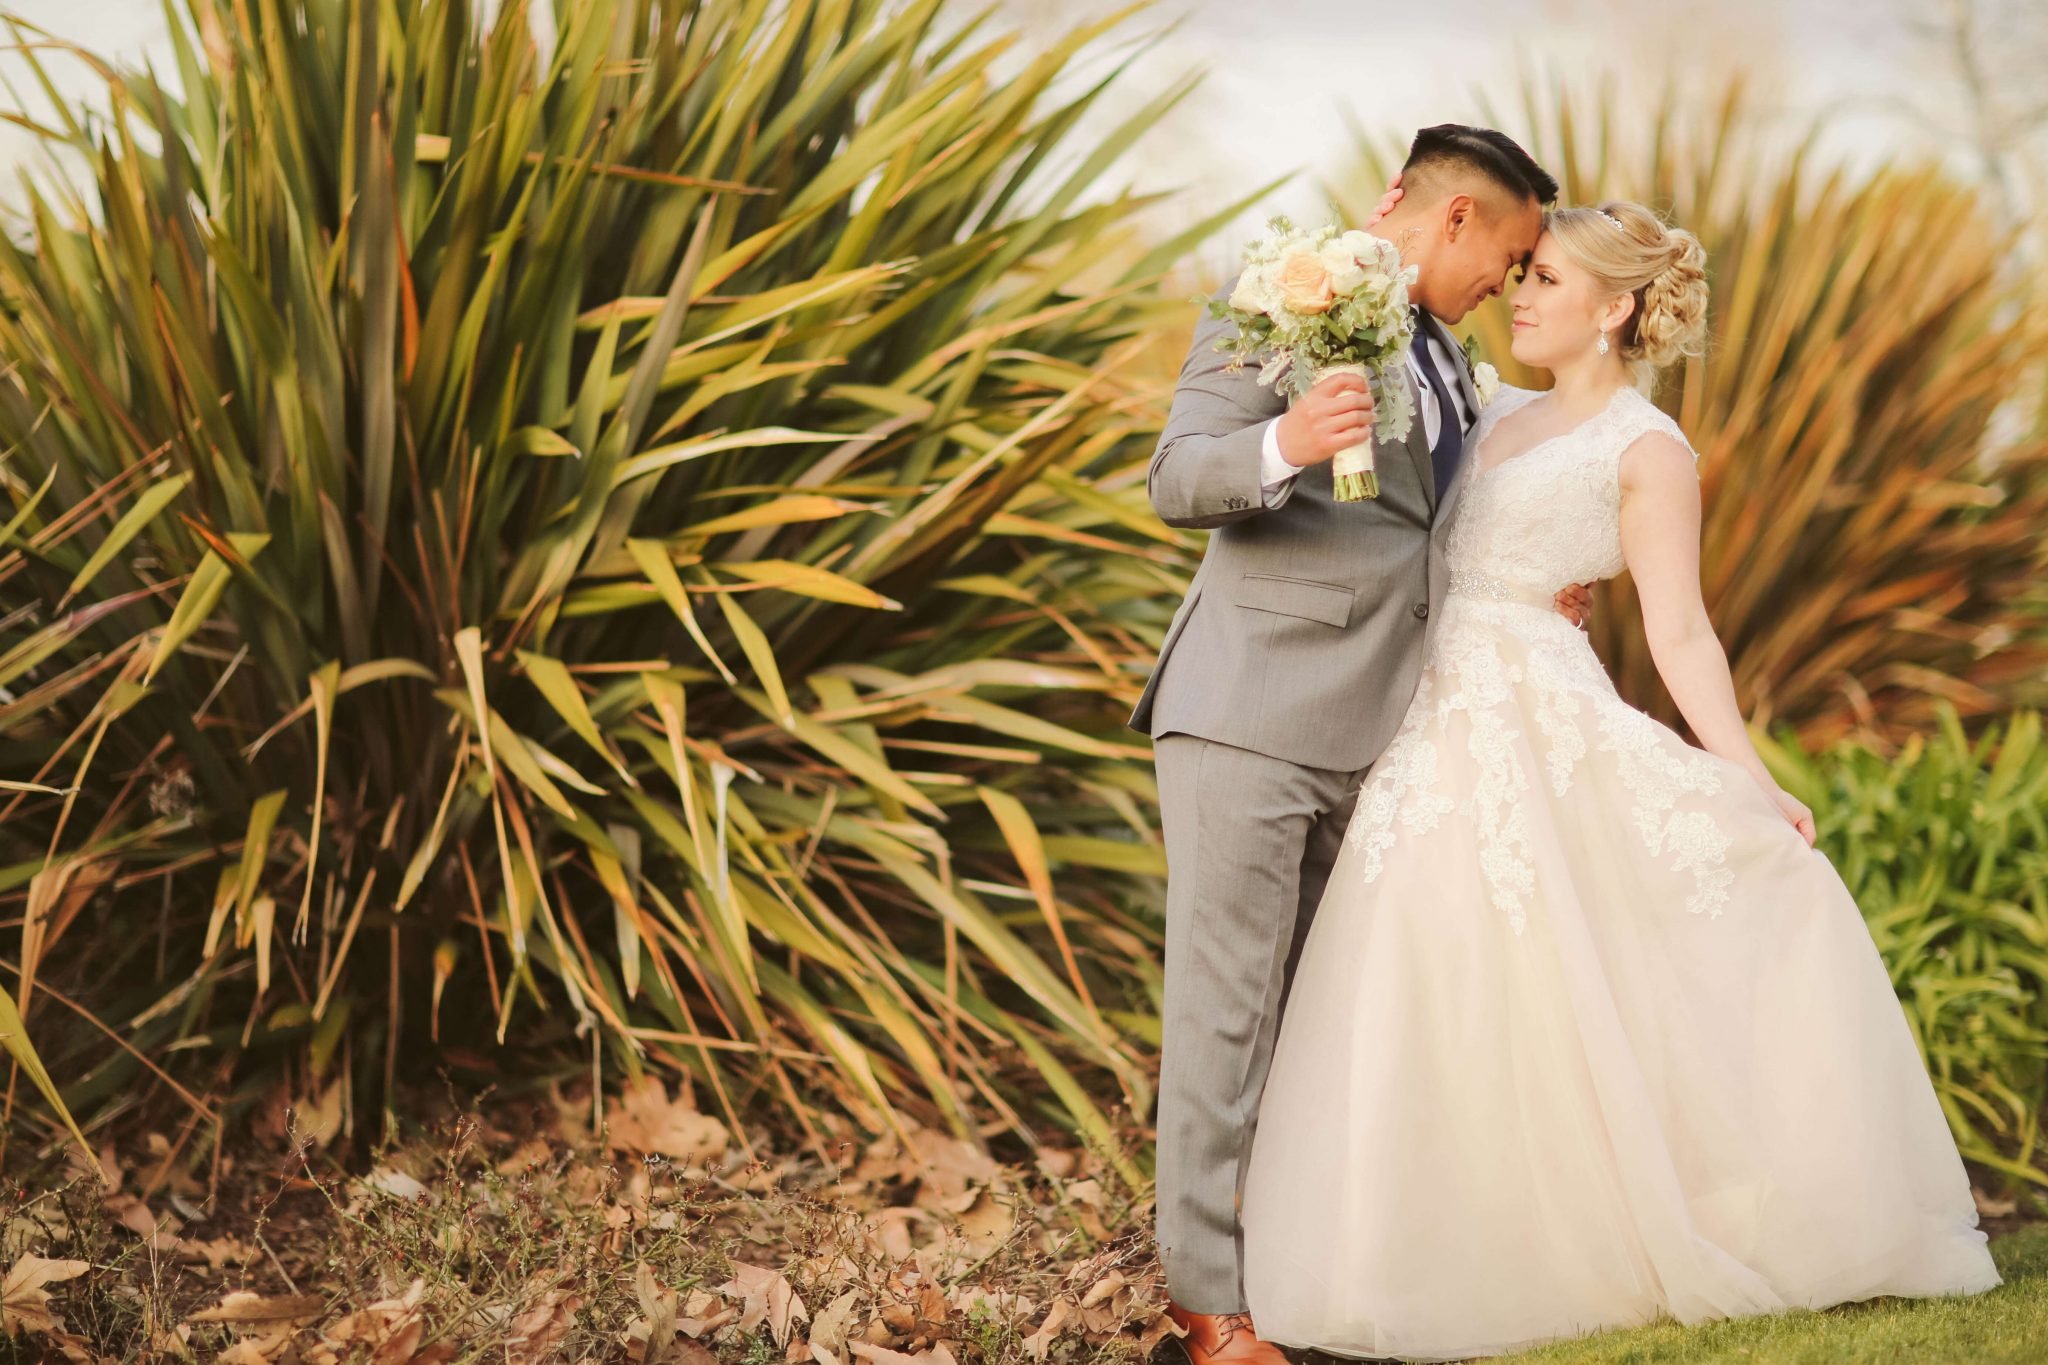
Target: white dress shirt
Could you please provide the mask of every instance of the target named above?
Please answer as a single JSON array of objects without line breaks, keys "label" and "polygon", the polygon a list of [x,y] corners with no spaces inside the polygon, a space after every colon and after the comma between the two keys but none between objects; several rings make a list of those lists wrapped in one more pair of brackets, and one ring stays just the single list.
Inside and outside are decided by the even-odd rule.
[{"label": "white dress shirt", "polygon": [[[1276,418],[1267,423],[1262,440],[1261,478],[1262,500],[1267,508],[1275,505],[1281,491],[1302,468],[1290,463],[1280,453]],[[1468,410],[1461,384],[1457,383],[1458,362],[1432,328],[1425,336],[1432,359],[1453,401],[1462,432],[1469,432],[1476,416]],[[1428,383],[1411,348],[1405,354],[1408,370],[1414,382],[1428,445],[1433,448],[1439,436],[1442,419],[1434,387]]]}]

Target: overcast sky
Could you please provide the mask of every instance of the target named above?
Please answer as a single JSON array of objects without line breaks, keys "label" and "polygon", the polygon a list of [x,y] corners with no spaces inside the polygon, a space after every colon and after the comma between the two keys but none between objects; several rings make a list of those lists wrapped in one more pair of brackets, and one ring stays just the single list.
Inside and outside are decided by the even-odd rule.
[{"label": "overcast sky", "polygon": [[[1705,83],[1736,66],[1750,71],[1768,102],[1792,115],[1841,110],[1834,146],[1843,154],[1866,162],[1939,147],[1954,117],[1954,94],[1923,28],[1948,0],[1459,0],[1401,6],[1378,0],[1167,0],[1126,27],[1132,38],[1180,22],[1128,79],[1116,108],[1133,108],[1183,71],[1201,67],[1209,73],[1203,88],[1131,159],[1126,173],[1144,188],[1188,187],[1171,213],[1189,219],[1290,168],[1305,171],[1286,206],[1309,211],[1321,203],[1312,174],[1337,171],[1350,140],[1338,110],[1349,107],[1368,128],[1402,130],[1444,120],[1477,120],[1481,91],[1512,91],[1519,72],[1535,69],[1571,76],[1611,75],[1645,98],[1670,70]],[[0,0],[5,9],[107,55],[172,71],[160,0]],[[1002,0],[1008,16],[1031,36],[1050,38],[1109,7],[1104,0]],[[0,123],[0,198],[12,199],[12,164],[31,153],[29,135]],[[79,64],[59,58],[53,67],[72,90],[91,90],[94,81]],[[19,66],[0,61],[19,92]]]}]

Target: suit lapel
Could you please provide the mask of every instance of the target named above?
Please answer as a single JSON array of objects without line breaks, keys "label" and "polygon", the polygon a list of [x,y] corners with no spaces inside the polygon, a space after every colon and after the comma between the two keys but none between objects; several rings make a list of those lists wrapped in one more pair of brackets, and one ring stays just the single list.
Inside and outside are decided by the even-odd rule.
[{"label": "suit lapel", "polygon": [[1422,385],[1404,358],[1399,370],[1400,379],[1409,388],[1414,408],[1414,415],[1404,447],[1416,471],[1422,490],[1425,505],[1433,516],[1437,501],[1434,470],[1431,458],[1422,405]]},{"label": "suit lapel", "polygon": [[1454,357],[1453,367],[1458,387],[1466,405],[1466,410],[1474,414],[1474,427],[1481,407],[1468,360],[1463,348],[1442,324],[1431,315],[1424,313],[1429,325],[1433,327],[1439,340],[1447,352]]}]

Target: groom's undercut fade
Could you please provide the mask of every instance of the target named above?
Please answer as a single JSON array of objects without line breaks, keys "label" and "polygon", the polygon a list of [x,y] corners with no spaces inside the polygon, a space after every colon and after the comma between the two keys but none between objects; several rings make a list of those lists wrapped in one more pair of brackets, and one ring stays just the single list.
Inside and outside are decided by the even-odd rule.
[{"label": "groom's undercut fade", "polygon": [[1431,202],[1465,187],[1475,175],[1518,202],[1547,207],[1557,199],[1559,184],[1514,140],[1498,130],[1458,124],[1443,124],[1422,129],[1415,137],[1402,171],[1402,189],[1421,202]]}]

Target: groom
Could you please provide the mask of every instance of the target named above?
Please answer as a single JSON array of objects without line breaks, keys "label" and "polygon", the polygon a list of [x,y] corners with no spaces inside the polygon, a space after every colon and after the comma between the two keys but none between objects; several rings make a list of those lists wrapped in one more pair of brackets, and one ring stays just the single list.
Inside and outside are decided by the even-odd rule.
[{"label": "groom", "polygon": [[[1379,498],[1351,504],[1333,500],[1329,459],[1371,432],[1372,402],[1362,379],[1333,376],[1289,408],[1247,368],[1233,375],[1214,346],[1229,322],[1199,323],[1148,477],[1152,505],[1168,526],[1216,529],[1129,724],[1153,736],[1169,872],[1162,1065],[1157,1122],[1157,1236],[1176,1319],[1193,1362],[1285,1362],[1275,1346],[1259,1341],[1245,1310],[1236,1201],[1288,981],[1362,784],[1412,700],[1446,589],[1443,532],[1464,480],[1465,440],[1481,408],[1462,349],[1444,328],[1499,291],[1531,252],[1558,184],[1512,139],[1489,129],[1444,124],[1418,133],[1399,179],[1400,200],[1375,227],[1419,272],[1409,295],[1422,314],[1405,372],[1418,404],[1407,443],[1378,449]],[[1559,593],[1558,610],[1581,624],[1590,601],[1578,586]]]}]

